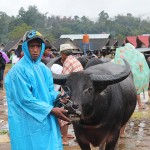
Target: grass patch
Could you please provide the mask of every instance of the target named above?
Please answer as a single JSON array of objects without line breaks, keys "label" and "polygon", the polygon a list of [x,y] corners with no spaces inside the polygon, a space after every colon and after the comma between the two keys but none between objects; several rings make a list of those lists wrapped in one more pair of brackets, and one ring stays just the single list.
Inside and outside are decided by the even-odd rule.
[{"label": "grass patch", "polygon": [[143,119],[150,118],[150,113],[146,112],[148,113],[144,113],[139,111],[140,112],[134,112],[131,118],[134,119]]},{"label": "grass patch", "polygon": [[0,130],[0,135],[3,135],[8,133],[8,131],[6,130],[2,130],[1,132]]},{"label": "grass patch", "polygon": [[12,64],[6,64],[5,70],[4,73],[4,77],[12,67]]},{"label": "grass patch", "polygon": [[6,64],[6,66],[5,70],[10,70],[12,66],[12,64]]}]

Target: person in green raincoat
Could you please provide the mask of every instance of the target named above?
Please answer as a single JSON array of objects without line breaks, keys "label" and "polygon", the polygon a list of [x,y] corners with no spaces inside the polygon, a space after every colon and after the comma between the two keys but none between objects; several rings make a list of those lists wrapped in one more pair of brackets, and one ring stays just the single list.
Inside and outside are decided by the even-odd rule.
[{"label": "person in green raincoat", "polygon": [[[140,97],[140,93],[144,91],[148,90],[149,82],[149,68],[146,62],[144,55],[135,49],[135,47],[129,43],[126,43],[125,46],[117,48],[115,54],[114,62],[118,64],[124,64],[123,58],[124,59],[130,64],[130,65],[133,76],[134,82],[136,88],[137,94],[137,103],[139,108],[145,108],[142,105]],[[120,137],[125,137],[125,129],[126,125],[124,125],[121,129],[120,133]]]},{"label": "person in green raincoat", "polygon": [[140,97],[140,93],[144,92],[148,90],[149,84],[150,73],[148,65],[144,56],[144,55],[137,50],[136,50],[134,46],[129,43],[126,43],[124,47],[120,47],[116,49],[115,58],[114,57],[114,62],[118,64],[124,64],[123,59],[126,59],[130,65],[132,73],[133,73],[134,82],[137,92],[137,97],[138,107],[140,108],[144,108],[144,106],[142,104]]},{"label": "person in green raincoat", "polygon": [[54,107],[55,101],[59,93],[54,91],[54,87],[52,74],[49,68],[44,65],[41,60],[45,47],[44,41],[42,35],[37,31],[33,30],[25,33],[23,40],[22,49],[24,53],[24,57],[10,70],[6,76],[5,81],[5,85],[7,98],[8,108],[8,119],[10,135],[11,147],[12,150],[61,150],[63,149],[60,129],[57,118],[70,122],[70,120],[65,116],[66,110],[62,108]]}]

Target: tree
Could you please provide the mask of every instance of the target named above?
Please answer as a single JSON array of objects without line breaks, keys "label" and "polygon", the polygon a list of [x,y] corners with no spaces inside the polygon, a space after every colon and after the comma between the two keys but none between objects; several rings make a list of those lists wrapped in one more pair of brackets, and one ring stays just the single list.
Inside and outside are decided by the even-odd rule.
[{"label": "tree", "polygon": [[40,13],[36,6],[29,6],[27,12],[22,6],[20,9],[17,16],[9,16],[5,13],[4,12],[0,12],[0,42],[5,44],[6,43],[10,40],[20,37],[22,37],[25,31],[32,29],[36,29],[39,31],[46,37],[52,41],[60,37],[61,34],[83,34],[85,33],[90,34],[106,33],[111,34],[112,37],[123,37],[131,35],[135,35],[136,36],[142,34],[150,33],[150,22],[149,18],[142,20],[141,17],[139,18],[134,17],[132,14],[128,13],[124,16],[125,15],[118,15],[113,18],[109,18],[109,14],[104,11],[101,11],[98,16],[98,21],[92,21],[87,17],[85,16],[79,17],[76,15],[73,17],[69,17],[63,16],[65,17],[55,16],[47,16],[47,13],[44,14]]},{"label": "tree", "polygon": [[22,21],[28,25],[33,27],[34,28],[38,29],[40,28],[44,28],[45,26],[46,21],[47,17],[46,14],[48,13],[44,14],[40,13],[37,8],[36,6],[29,6],[27,11],[24,11],[24,10],[22,7],[19,11],[19,16]]},{"label": "tree", "polygon": [[27,25],[27,24],[24,23],[19,26],[15,27],[13,31],[12,31],[8,34],[9,40],[11,40],[23,37],[24,33],[27,31],[32,29],[32,27]]},{"label": "tree", "polygon": [[105,22],[107,21],[109,17],[108,13],[104,12],[106,11],[101,11],[99,15],[98,22],[102,22],[100,21]]},{"label": "tree", "polygon": [[75,15],[77,16],[74,16],[74,20],[77,21],[79,20],[79,16]]},{"label": "tree", "polygon": [[24,15],[26,12],[22,6],[19,11],[18,18],[19,18],[23,16],[24,16]]}]

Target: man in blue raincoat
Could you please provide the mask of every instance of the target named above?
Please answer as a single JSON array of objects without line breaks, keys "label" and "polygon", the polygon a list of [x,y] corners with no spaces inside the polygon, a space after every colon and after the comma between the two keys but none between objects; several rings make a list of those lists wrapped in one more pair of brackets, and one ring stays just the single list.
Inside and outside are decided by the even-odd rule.
[{"label": "man in blue raincoat", "polygon": [[6,91],[8,106],[8,116],[9,126],[11,145],[12,150],[63,150],[61,134],[57,118],[68,121],[71,121],[64,115],[67,111],[62,108],[54,107],[54,103],[59,93],[54,91],[54,87],[52,75],[51,71],[41,62],[41,58],[44,52],[45,46],[42,35],[38,32],[34,30],[25,33],[23,40],[22,49],[24,53],[24,57],[10,70],[5,79],[5,83]]}]

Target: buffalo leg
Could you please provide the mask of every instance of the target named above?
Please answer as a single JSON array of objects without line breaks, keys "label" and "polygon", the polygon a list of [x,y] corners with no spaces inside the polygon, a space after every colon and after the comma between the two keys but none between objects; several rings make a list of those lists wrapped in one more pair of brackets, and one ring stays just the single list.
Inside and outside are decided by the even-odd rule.
[{"label": "buffalo leg", "polygon": [[77,141],[81,149],[82,150],[91,150],[90,145],[90,144],[86,139],[84,136],[85,135],[80,133],[82,133],[80,128],[78,128],[80,127],[75,124],[73,124],[74,131],[76,138]]},{"label": "buffalo leg", "polygon": [[85,143],[84,143],[81,141],[77,139],[77,141],[81,149],[82,150],[91,150],[90,145],[91,144]]},{"label": "buffalo leg", "polygon": [[119,137],[120,131],[121,130],[117,130],[117,131],[112,133],[112,137],[111,135],[108,139],[107,138],[105,150],[115,150],[115,147],[117,143]]}]

